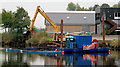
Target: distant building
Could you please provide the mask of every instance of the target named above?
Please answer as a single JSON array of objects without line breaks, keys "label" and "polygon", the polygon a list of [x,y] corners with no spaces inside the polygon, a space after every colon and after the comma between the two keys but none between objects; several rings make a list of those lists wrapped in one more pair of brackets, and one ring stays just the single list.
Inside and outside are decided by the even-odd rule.
[{"label": "distant building", "polygon": [[[109,30],[108,34],[110,34],[114,31],[118,29],[119,29],[120,25],[120,8],[103,8],[97,7],[96,10],[96,15],[95,13],[96,18],[95,20],[96,20],[95,26],[96,24],[95,30],[96,28],[96,34],[98,34],[102,33],[102,23],[101,19],[104,15],[105,22],[104,20],[105,24],[105,28],[106,27],[110,26],[111,28],[111,30]],[[114,25],[115,23],[116,25],[117,26]],[[114,27],[113,28],[113,26],[114,26]]]},{"label": "distant building", "polygon": [[[63,28],[64,32],[76,32],[85,31],[86,32],[95,31],[95,11],[53,11],[51,12],[46,12],[47,14],[52,20],[53,22],[54,20],[55,24],[57,24],[59,28],[59,32],[60,31],[60,27],[61,19],[63,19]],[[49,31],[54,31],[53,27],[49,24],[47,20],[45,20],[45,24],[47,24],[46,28],[48,32]]]}]

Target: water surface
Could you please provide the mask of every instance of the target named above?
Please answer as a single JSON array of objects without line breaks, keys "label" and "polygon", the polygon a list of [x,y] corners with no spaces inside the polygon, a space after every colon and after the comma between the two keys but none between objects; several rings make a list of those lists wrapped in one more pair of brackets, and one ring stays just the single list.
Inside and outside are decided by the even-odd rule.
[{"label": "water surface", "polygon": [[95,67],[100,66],[105,67],[106,65],[109,66],[107,65],[114,67],[119,67],[120,65],[120,51],[111,50],[110,54],[97,54],[99,53],[93,54],[72,54],[56,55],[58,54],[52,55],[46,55],[36,54],[24,53],[8,52],[0,51],[0,66],[3,67],[7,67],[8,65],[12,65],[12,67],[14,66],[18,66],[22,65],[23,66],[30,67],[34,65],[42,65],[44,67],[50,65],[55,65],[59,67],[60,66],[65,66],[63,65],[71,66],[86,65],[90,65],[88,66]]}]

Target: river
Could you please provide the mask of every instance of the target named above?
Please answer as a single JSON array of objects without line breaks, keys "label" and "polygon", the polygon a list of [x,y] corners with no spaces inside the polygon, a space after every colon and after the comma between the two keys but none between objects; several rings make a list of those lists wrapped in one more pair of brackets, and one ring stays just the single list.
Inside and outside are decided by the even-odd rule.
[{"label": "river", "polygon": [[22,66],[27,67],[31,67],[37,65],[41,65],[39,66],[45,67],[50,65],[54,65],[58,67],[61,67],[65,65],[70,66],[86,65],[93,67],[95,67],[100,66],[105,67],[106,65],[112,67],[119,67],[120,65],[120,51],[112,50],[111,49],[110,54],[72,54],[56,55],[58,54],[52,55],[44,55],[38,54],[22,53],[10,52],[0,51],[0,66],[3,67],[9,67],[7,66],[11,65],[11,67],[18,67]]}]

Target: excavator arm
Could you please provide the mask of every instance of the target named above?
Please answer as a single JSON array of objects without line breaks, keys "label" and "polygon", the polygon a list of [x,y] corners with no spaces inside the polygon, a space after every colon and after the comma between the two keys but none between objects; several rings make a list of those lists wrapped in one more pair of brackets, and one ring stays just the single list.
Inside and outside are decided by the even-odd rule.
[{"label": "excavator arm", "polygon": [[27,30],[32,31],[33,25],[34,27],[35,20],[37,16],[38,12],[50,23],[53,27],[56,33],[58,32],[58,27],[48,16],[40,7],[41,6],[37,6],[37,8],[33,19],[32,20],[31,25],[30,23],[30,28]]},{"label": "excavator arm", "polygon": [[48,16],[42,9],[42,8],[39,7],[41,6],[37,6],[37,8],[35,14],[29,27],[30,27],[27,32],[28,36],[32,30],[37,16],[38,12],[50,23],[53,27],[55,31],[55,34],[53,34],[53,40],[56,40],[57,35],[56,34],[58,31],[58,27]]},{"label": "excavator arm", "polygon": [[31,28],[27,29],[31,32],[35,22],[37,15],[39,11],[38,12],[39,7],[37,7],[35,14],[29,27]]}]

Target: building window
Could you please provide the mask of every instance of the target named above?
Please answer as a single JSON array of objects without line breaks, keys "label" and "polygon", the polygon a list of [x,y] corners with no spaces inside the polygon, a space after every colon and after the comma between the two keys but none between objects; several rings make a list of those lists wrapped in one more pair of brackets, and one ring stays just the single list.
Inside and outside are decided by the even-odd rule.
[{"label": "building window", "polygon": [[118,13],[118,17],[120,17],[120,13]]},{"label": "building window", "polygon": [[116,12],[115,14],[114,12],[114,19],[120,19],[120,12]]}]

